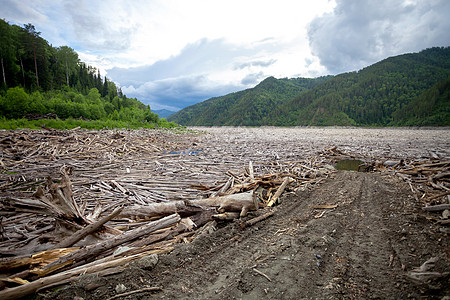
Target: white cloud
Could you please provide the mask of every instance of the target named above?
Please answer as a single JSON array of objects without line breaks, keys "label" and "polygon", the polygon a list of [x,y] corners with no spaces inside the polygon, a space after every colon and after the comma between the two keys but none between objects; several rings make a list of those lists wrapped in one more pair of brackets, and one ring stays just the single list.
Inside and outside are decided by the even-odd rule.
[{"label": "white cloud", "polygon": [[366,1],[340,0],[209,0],[106,0],[102,1],[92,0],[1,0],[0,17],[17,24],[33,23],[45,39],[55,46],[68,45],[78,52],[81,60],[100,69],[102,73],[117,82],[128,96],[135,97],[155,108],[179,108],[208,98],[255,85],[266,76],[285,77],[311,77],[359,69],[388,56],[416,51],[433,46],[448,46],[450,42],[450,1],[446,0],[393,0]]},{"label": "white cloud", "polygon": [[334,74],[349,71],[357,70],[387,57],[407,52],[419,51],[428,47],[450,45],[450,1],[446,0],[416,1],[394,1],[390,0],[368,1],[338,0],[334,11],[316,19],[310,24],[308,33],[313,54],[320,58],[320,62]]}]

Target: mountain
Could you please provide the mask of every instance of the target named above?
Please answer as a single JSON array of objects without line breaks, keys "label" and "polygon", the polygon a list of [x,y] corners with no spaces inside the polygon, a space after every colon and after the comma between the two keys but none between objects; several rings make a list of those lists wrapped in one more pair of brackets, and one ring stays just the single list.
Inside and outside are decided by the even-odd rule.
[{"label": "mountain", "polygon": [[255,126],[264,125],[264,120],[270,113],[274,109],[298,95],[303,93],[328,80],[332,76],[326,76],[313,79],[304,78],[282,79],[277,79],[273,77],[268,77],[255,87],[223,96],[212,98],[203,102],[187,107],[170,116],[167,120],[174,121],[179,124],[192,126],[201,125],[215,126],[226,125],[232,125]]},{"label": "mountain", "polygon": [[[424,50],[418,53],[405,54],[388,58],[356,72],[345,73],[334,76],[311,79],[300,78],[294,79],[276,79],[271,77],[263,81],[255,88],[211,99],[184,109],[171,116],[170,120],[186,125],[264,125],[287,126],[332,125],[389,126],[450,126],[449,80],[450,72],[450,47],[437,47]],[[312,83],[298,90],[292,89],[287,92],[283,88],[293,86],[286,83],[307,82]],[[272,97],[260,97],[268,93]]]},{"label": "mountain", "polygon": [[155,113],[158,114],[160,118],[166,118],[175,113],[175,111],[165,110],[167,109],[163,109],[159,110],[151,110]]}]

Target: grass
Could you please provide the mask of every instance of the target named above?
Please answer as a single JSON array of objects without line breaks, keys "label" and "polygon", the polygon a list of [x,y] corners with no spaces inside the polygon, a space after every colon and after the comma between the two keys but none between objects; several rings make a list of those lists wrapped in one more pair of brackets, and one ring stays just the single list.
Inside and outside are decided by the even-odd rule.
[{"label": "grass", "polygon": [[63,130],[76,128],[78,127],[86,129],[97,129],[95,130],[118,128],[126,128],[130,129],[149,128],[151,129],[160,127],[167,128],[176,128],[181,127],[177,124],[172,122],[168,122],[164,119],[160,119],[158,123],[130,122],[115,120],[84,120],[69,118],[65,120],[57,119],[42,119],[38,120],[16,119],[12,119],[0,118],[0,129],[7,129],[11,130],[27,128],[32,129],[50,128]]}]

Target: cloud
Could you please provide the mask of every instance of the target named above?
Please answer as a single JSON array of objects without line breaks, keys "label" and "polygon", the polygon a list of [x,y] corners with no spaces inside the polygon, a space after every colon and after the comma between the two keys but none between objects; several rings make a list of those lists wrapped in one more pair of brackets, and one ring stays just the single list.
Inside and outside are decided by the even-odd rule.
[{"label": "cloud", "polygon": [[393,1],[389,0],[369,1],[337,0],[337,5],[333,11],[315,19],[310,24],[308,30],[309,42],[313,55],[319,57],[321,64],[334,74],[359,69],[389,56],[397,55],[402,53],[419,51],[426,48],[436,46],[449,46],[450,42],[450,1],[445,0],[437,1]]},{"label": "cloud", "polygon": [[198,75],[196,76],[188,75],[186,76],[150,81],[143,84],[137,87],[132,86],[126,86],[122,88],[123,92],[130,97],[136,97],[145,104],[149,104],[152,109],[167,109],[176,111],[187,106],[194,104],[212,97],[224,95],[243,88],[241,86],[237,87],[230,83],[225,84],[211,80],[207,75]]},{"label": "cloud", "polygon": [[271,60],[263,61],[255,61],[243,63],[236,66],[235,65],[235,69],[242,69],[255,66],[264,67],[268,67],[272,65],[278,61],[275,59],[269,59]]},{"label": "cloud", "polygon": [[36,21],[43,21],[47,20],[47,17],[35,8],[28,5],[28,4],[21,1],[11,0],[2,0],[2,15],[7,15],[10,19],[5,21],[13,20],[21,25],[24,24],[32,23]]},{"label": "cloud", "polygon": [[[269,59],[255,59],[261,52],[271,48],[266,45],[251,48],[238,46],[228,43],[223,39],[202,39],[196,42],[186,45],[179,54],[163,60],[158,61],[153,64],[129,68],[112,68],[107,70],[107,76],[122,86],[122,90],[129,96],[135,97],[154,108],[179,109],[215,96],[219,96],[256,85],[260,81],[264,79],[264,74],[260,70],[274,64],[277,60]],[[247,69],[243,71],[244,67],[235,69],[236,65],[244,65],[248,59],[248,66],[257,71],[249,74]]]},{"label": "cloud", "polygon": [[82,43],[84,47],[94,50],[111,51],[123,51],[130,47],[132,37],[137,30],[137,28],[131,24],[127,23],[121,23],[117,18],[115,14],[108,17],[106,13],[98,14],[106,8],[103,6],[98,6],[92,1],[80,0],[82,1],[67,1],[64,7],[66,13],[70,16],[72,23],[74,32],[78,41]]},{"label": "cloud", "polygon": [[246,86],[250,85],[254,85],[258,83],[267,76],[265,76],[263,72],[258,72],[260,73],[252,73],[245,76],[241,81],[242,85],[246,85]]}]

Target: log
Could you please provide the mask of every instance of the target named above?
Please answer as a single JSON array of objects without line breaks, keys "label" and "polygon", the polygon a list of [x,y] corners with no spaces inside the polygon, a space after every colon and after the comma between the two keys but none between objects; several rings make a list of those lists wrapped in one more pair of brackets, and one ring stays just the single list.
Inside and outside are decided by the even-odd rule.
[{"label": "log", "polygon": [[90,258],[96,257],[99,254],[104,251],[115,247],[121,244],[135,239],[143,235],[148,234],[157,230],[171,225],[181,220],[180,216],[177,214],[173,214],[159,220],[149,223],[138,228],[122,234],[112,239],[92,245],[90,245],[84,248],[80,249],[62,257],[56,261],[47,265],[42,269],[32,271],[41,277],[54,272],[64,267],[84,260],[89,257]]},{"label": "log", "polygon": [[251,180],[253,181],[255,179],[254,176],[254,172],[253,165],[252,161],[249,161],[249,175]]},{"label": "log", "polygon": [[257,210],[259,207],[256,196],[251,190],[251,192],[221,196],[223,197],[209,198],[214,200],[219,201],[220,205],[217,211],[223,213],[226,211],[232,212],[235,211],[240,211],[240,217],[246,216],[249,210]]},{"label": "log", "polygon": [[56,283],[64,281],[74,276],[77,276],[81,274],[89,274],[98,272],[107,269],[119,266],[149,254],[145,252],[134,255],[125,257],[99,264],[90,267],[84,268],[78,268],[62,272],[58,274],[53,275],[43,278],[37,280],[23,285],[18,287],[10,288],[0,291],[0,299],[5,300],[11,300],[21,298],[34,293],[38,290],[47,287]]},{"label": "log", "polygon": [[105,216],[96,222],[91,224],[80,230],[75,233],[54,246],[53,249],[64,248],[70,247],[71,246],[85,237],[90,234],[94,232],[103,225],[115,217],[121,212],[123,208],[122,207],[115,210],[109,215]]},{"label": "log", "polygon": [[450,209],[450,204],[439,204],[441,205],[436,205],[424,207],[423,206],[422,210],[427,211],[442,211],[448,209]]},{"label": "log", "polygon": [[290,177],[285,177],[284,181],[283,182],[276,192],[272,197],[268,203],[267,206],[273,206],[284,191],[287,185],[290,183],[291,179]]},{"label": "log", "polygon": [[215,220],[228,221],[233,220],[239,218],[239,213],[235,212],[223,212],[225,213],[217,214],[216,214],[211,217]]},{"label": "log", "polygon": [[10,270],[21,267],[25,266],[42,264],[49,261],[53,261],[65,255],[74,251],[78,250],[78,248],[68,248],[66,249],[59,249],[47,250],[31,255],[25,255],[17,257],[8,257],[0,259],[0,271]]},{"label": "log", "polygon": [[275,209],[273,209],[264,214],[249,220],[248,220],[244,223],[245,227],[251,226],[272,216],[275,214]]},{"label": "log", "polygon": [[221,196],[197,200],[175,201],[164,203],[155,203],[143,206],[139,205],[135,205],[124,209],[120,215],[120,217],[127,217],[134,216],[145,217],[162,216],[175,213],[184,216],[188,216],[200,212],[209,207],[218,207],[218,212],[229,211],[241,211],[242,216],[245,216],[248,211],[258,209],[256,198],[251,190],[250,192]]},{"label": "log", "polygon": [[450,177],[450,172],[443,172],[438,174],[437,174],[433,176],[432,177],[433,180],[437,180],[445,177]]}]

